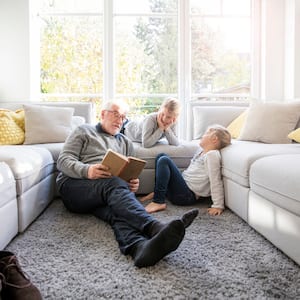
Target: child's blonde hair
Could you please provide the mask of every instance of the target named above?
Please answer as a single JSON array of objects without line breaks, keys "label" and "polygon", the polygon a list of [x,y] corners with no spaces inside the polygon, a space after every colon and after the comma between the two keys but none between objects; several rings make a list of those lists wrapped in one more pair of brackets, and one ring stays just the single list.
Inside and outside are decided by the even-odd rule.
[{"label": "child's blonde hair", "polygon": [[208,127],[208,130],[213,131],[216,136],[217,136],[219,143],[219,150],[231,144],[231,135],[229,131],[223,126],[218,124],[215,124]]},{"label": "child's blonde hair", "polygon": [[160,110],[167,109],[169,113],[173,113],[177,116],[176,117],[179,115],[180,111],[180,103],[178,99],[174,98],[166,98],[161,105]]}]

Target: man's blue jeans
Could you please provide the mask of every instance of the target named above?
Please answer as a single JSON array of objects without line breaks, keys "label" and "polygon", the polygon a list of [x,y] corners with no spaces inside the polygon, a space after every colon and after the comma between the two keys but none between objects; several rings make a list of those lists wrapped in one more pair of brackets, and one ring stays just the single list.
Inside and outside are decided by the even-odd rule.
[{"label": "man's blue jeans", "polygon": [[153,202],[163,204],[161,203],[165,203],[166,196],[170,202],[177,205],[194,205],[197,201],[195,194],[190,190],[182,176],[181,172],[172,160],[167,154],[161,153],[156,157],[155,166],[155,185]]},{"label": "man's blue jeans", "polygon": [[130,249],[134,244],[147,238],[144,233],[145,227],[155,220],[154,218],[146,212],[142,204],[136,198],[134,194],[130,191],[126,182],[118,177],[111,177],[113,178],[92,180],[86,179],[76,179],[70,178],[64,182],[60,190],[63,202],[66,208],[71,212],[85,214],[92,214],[110,224],[114,231],[117,242],[118,241],[121,252],[126,255]]}]

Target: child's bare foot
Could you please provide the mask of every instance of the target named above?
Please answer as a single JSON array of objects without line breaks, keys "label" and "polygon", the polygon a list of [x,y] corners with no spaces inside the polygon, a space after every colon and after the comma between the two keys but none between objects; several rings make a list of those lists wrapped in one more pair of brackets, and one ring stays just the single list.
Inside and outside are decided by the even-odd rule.
[{"label": "child's bare foot", "polygon": [[154,196],[154,192],[153,192],[149,193],[149,194],[145,196],[140,198],[140,201],[143,202],[150,200],[152,200]]},{"label": "child's bare foot", "polygon": [[152,202],[148,204],[145,208],[145,209],[148,213],[152,213],[164,210],[165,208],[166,210],[166,205],[165,203],[161,204],[155,203],[156,202]]}]

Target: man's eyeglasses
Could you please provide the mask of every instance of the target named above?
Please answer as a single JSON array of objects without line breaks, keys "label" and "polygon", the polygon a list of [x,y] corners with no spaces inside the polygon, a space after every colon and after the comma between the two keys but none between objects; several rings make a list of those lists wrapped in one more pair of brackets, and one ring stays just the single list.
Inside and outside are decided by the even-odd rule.
[{"label": "man's eyeglasses", "polygon": [[121,121],[124,122],[128,119],[127,118],[126,115],[122,115],[120,114],[116,111],[110,110],[105,110],[108,112],[112,113],[114,118],[119,119],[123,120]]}]

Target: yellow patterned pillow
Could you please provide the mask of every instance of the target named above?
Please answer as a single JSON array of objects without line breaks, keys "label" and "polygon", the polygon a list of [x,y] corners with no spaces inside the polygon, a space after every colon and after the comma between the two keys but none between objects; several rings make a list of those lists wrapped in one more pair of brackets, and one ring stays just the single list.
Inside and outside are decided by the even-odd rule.
[{"label": "yellow patterned pillow", "polygon": [[247,111],[249,110],[246,110],[241,114],[228,125],[227,129],[230,133],[232,138],[236,138],[235,139],[239,137],[241,130],[245,122],[247,115]]},{"label": "yellow patterned pillow", "polygon": [[22,144],[24,141],[25,137],[24,130],[21,128],[24,128],[24,112],[23,110],[19,110],[15,112],[7,110],[0,110],[0,145],[7,145]]},{"label": "yellow patterned pillow", "polygon": [[298,128],[288,134],[288,138],[298,143],[300,143],[300,128]]},{"label": "yellow patterned pillow", "polygon": [[19,110],[14,111],[16,112],[10,111],[10,114],[13,119],[18,126],[24,131],[25,131],[25,114],[23,109],[19,109]]}]

